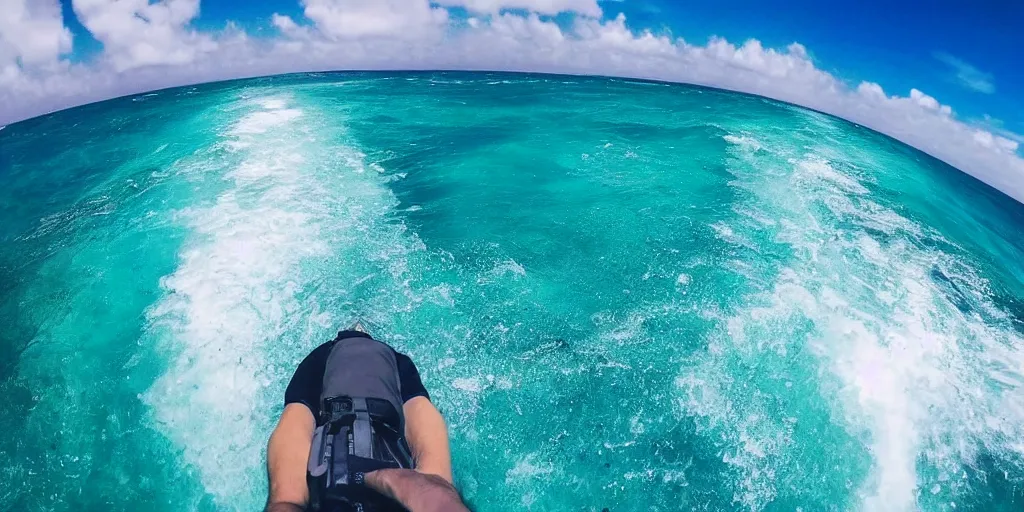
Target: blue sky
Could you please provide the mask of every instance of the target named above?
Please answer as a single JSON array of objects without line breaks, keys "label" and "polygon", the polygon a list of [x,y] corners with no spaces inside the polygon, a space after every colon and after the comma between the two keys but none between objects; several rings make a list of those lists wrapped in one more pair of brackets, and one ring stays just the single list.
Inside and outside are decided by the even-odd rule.
[{"label": "blue sky", "polygon": [[[756,38],[767,46],[780,47],[797,40],[807,47],[820,67],[851,81],[871,80],[881,84],[886,90],[903,93],[913,87],[925,90],[967,117],[974,118],[1002,113],[1017,127],[1024,121],[1020,96],[1024,89],[1024,2],[911,2],[870,0],[843,3],[803,0],[777,3],[748,0],[732,0],[728,2],[621,2],[621,7],[630,19],[640,25],[660,25],[689,40],[702,41],[715,34],[733,40]],[[988,94],[967,88],[957,79],[955,69],[935,57],[938,52],[954,56],[992,76],[996,92]]]},{"label": "blue sky", "polygon": [[[853,83],[868,80],[877,82],[888,91],[904,94],[915,86],[954,108],[962,118],[981,121],[990,116],[1010,131],[1024,132],[1024,66],[1020,65],[1024,48],[1024,2],[908,2],[869,0],[841,5],[831,2],[800,0],[776,3],[755,0],[709,1],[628,0],[601,2],[606,18],[624,13],[632,26],[667,32],[697,44],[716,35],[737,43],[754,37],[768,47],[783,47],[797,40],[808,48],[818,67]],[[212,30],[221,28],[230,20],[255,35],[272,33],[271,16],[278,13],[301,19],[302,7],[297,0],[204,0],[194,27]],[[70,0],[60,0],[75,41],[73,60],[85,62],[101,52],[102,46],[74,17]],[[978,70],[994,90],[979,91],[958,78],[958,68],[950,63],[950,56]]]}]

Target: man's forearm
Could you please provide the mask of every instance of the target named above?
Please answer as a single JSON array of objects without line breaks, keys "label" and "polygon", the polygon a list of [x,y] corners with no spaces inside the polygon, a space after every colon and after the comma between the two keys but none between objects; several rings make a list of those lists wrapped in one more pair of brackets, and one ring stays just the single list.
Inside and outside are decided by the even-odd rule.
[{"label": "man's forearm", "polygon": [[396,500],[404,506],[411,512],[450,512],[468,511],[454,487],[443,478],[437,475],[421,473],[413,470],[403,469],[383,469],[366,474],[366,485]]},{"label": "man's forearm", "polygon": [[309,409],[303,404],[292,403],[286,406],[278,425],[270,439],[267,450],[269,491],[268,504],[266,508],[267,512],[286,512],[301,511],[308,502],[308,491],[306,479],[306,470],[315,420]]},{"label": "man's forearm", "polygon": [[406,402],[404,406],[404,411],[406,418],[406,425],[405,432],[408,443],[412,450],[416,464],[416,469],[423,473],[434,474],[440,476],[449,482],[453,482],[448,434],[447,427],[442,416],[435,406],[426,397],[416,397]]},{"label": "man's forearm", "polygon": [[283,502],[279,502],[270,504],[266,507],[265,512],[303,512],[305,508],[296,504]]}]

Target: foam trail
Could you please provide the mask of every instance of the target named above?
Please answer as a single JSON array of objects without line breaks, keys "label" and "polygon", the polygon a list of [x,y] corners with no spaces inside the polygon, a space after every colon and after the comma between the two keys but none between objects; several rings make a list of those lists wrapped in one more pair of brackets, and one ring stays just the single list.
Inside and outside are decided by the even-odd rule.
[{"label": "foam trail", "polygon": [[240,163],[225,176],[231,184],[210,207],[182,212],[194,234],[180,255],[179,269],[160,283],[168,295],[148,312],[151,321],[164,329],[164,336],[179,353],[164,376],[156,382],[146,398],[163,430],[183,449],[186,460],[199,468],[206,489],[220,499],[250,495],[235,484],[259,486],[250,468],[262,457],[260,444],[252,443],[260,422],[254,408],[267,381],[259,370],[267,365],[261,349],[267,338],[286,329],[288,310],[295,308],[297,285],[292,281],[295,268],[303,259],[327,253],[329,249],[320,238],[317,212],[303,201],[311,186],[302,174],[302,157],[295,124],[304,115],[301,109],[284,107],[284,100],[275,98],[259,101],[236,124],[224,133],[225,142],[240,156]]},{"label": "foam trail", "polygon": [[[967,478],[981,452],[1018,469],[1024,462],[1024,451],[1018,441],[1024,431],[1024,409],[1011,398],[1020,394],[1024,377],[1024,340],[995,303],[987,284],[962,256],[935,248],[952,246],[939,235],[867,198],[867,188],[854,176],[813,153],[791,157],[763,152],[775,144],[731,137],[738,159],[736,185],[755,193],[753,209],[780,220],[776,225],[734,224],[724,241],[765,231],[790,248],[793,255],[763,292],[754,292],[734,314],[721,318],[724,330],[714,341],[707,357],[676,380],[685,397],[679,401],[684,413],[701,419],[702,429],[721,433],[732,447],[724,459],[742,475],[733,500],[752,510],[763,509],[778,493],[775,473],[792,464],[793,447],[815,442],[804,438],[794,443],[787,419],[770,414],[780,395],[789,401],[801,398],[786,389],[776,390],[773,382],[793,372],[790,355],[809,348],[825,371],[815,391],[834,407],[834,420],[863,444],[871,463],[860,484],[858,510],[915,510],[926,500],[935,500],[924,508],[946,507],[970,490]],[[754,381],[736,381],[737,368],[772,368]],[[764,183],[766,176],[785,175],[779,182]],[[955,295],[945,281],[956,283]],[[723,238],[723,225],[715,230]]]},{"label": "foam trail", "polygon": [[[1024,341],[995,304],[987,285],[960,256],[933,249],[937,243],[921,244],[924,239],[942,242],[941,236],[860,195],[868,192],[859,183],[823,162],[813,158],[797,162],[794,178],[812,180],[819,191],[825,191],[824,209],[810,207],[834,235],[802,228],[782,231],[801,250],[818,257],[794,266],[793,273],[784,276],[776,291],[775,304],[787,304],[816,325],[816,331],[809,341],[846,387],[840,395],[856,401],[843,403],[853,432],[865,426],[872,432],[867,442],[875,468],[862,485],[863,510],[911,510],[917,507],[917,490],[943,484],[952,503],[967,482],[952,480],[974,464],[979,449],[1015,464],[1024,460],[1024,453],[1006,441],[1020,436],[1024,422],[1020,409],[1004,409],[1004,402],[1019,390],[1024,364]],[[969,308],[960,307],[936,275],[948,276],[969,291]],[[1014,376],[1017,386],[993,387],[988,380],[1003,372]],[[804,293],[785,293],[786,286],[802,289]],[[792,301],[791,296],[814,300]]]},{"label": "foam trail", "polygon": [[[367,251],[391,252],[376,259],[401,267],[402,246],[393,247],[402,230],[392,228],[385,240],[376,243],[367,235],[396,202],[374,173],[364,173],[358,150],[336,142],[339,136],[335,118],[322,115],[313,108],[290,106],[298,101],[288,96],[242,100],[242,117],[223,133],[223,143],[238,159],[224,177],[228,185],[211,206],[181,212],[193,233],[180,255],[179,268],[160,282],[167,295],[148,312],[152,326],[149,333],[163,349],[173,353],[170,366],[145,397],[161,430],[180,447],[187,462],[198,468],[204,485],[223,509],[254,510],[265,500],[264,445],[286,376],[274,370],[276,365],[299,358],[339,320],[316,292],[326,277],[348,270],[358,276],[361,271],[353,261],[370,259],[349,254],[364,246]],[[339,258],[351,268],[338,268]],[[332,285],[329,292],[345,294]]]}]

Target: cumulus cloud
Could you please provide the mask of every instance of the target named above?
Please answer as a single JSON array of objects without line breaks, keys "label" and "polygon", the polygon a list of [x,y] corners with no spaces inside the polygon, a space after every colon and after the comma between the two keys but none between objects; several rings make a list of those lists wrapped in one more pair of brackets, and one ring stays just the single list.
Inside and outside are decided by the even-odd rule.
[{"label": "cumulus cloud", "polygon": [[980,119],[974,120],[973,123],[982,130],[1000,136],[1018,143],[1024,143],[1024,134],[1016,133],[1006,128],[1005,124],[1002,120],[986,114]]},{"label": "cumulus cloud", "polygon": [[592,17],[600,17],[602,12],[596,0],[435,0],[439,5],[451,7],[462,7],[471,12],[488,14],[497,13],[503,10],[519,10],[533,12],[543,15],[554,15],[565,12],[573,12]]},{"label": "cumulus cloud", "polygon": [[937,52],[933,54],[935,58],[948,66],[954,71],[955,81],[963,87],[973,91],[987,94],[991,94],[995,92],[995,87],[993,79],[993,75],[982,71],[967,62],[949,54],[942,52]]},{"label": "cumulus cloud", "polygon": [[70,52],[72,48],[72,36],[69,30],[64,26],[59,5],[56,0],[6,0],[0,12],[0,65],[3,73],[14,72],[37,66],[49,66],[55,64],[63,54]]},{"label": "cumulus cloud", "polygon": [[151,3],[147,0],[73,0],[72,5],[79,20],[104,47],[104,56],[110,61],[115,71],[120,72],[139,67],[159,65],[178,65],[192,63],[200,54],[215,51],[217,46],[212,37],[190,30],[187,26],[199,14],[199,0],[162,0]]},{"label": "cumulus cloud", "polygon": [[18,86],[27,82],[44,80],[49,76],[58,76],[66,65],[60,58],[72,50],[72,34],[64,25],[57,0],[5,0],[0,12],[0,90],[16,91],[22,89]]},{"label": "cumulus cloud", "polygon": [[[828,112],[885,133],[937,157],[1024,201],[1024,160],[1017,154],[1018,143],[1014,138],[957,119],[951,107],[915,88],[904,96],[887,94],[880,85],[868,81],[852,86],[816,66],[804,46],[795,43],[785,48],[767,48],[754,39],[738,44],[717,37],[698,45],[661,33],[630,27],[622,14],[610,19],[589,15],[597,5],[587,0],[445,0],[446,7],[426,0],[302,0],[302,20],[274,13],[270,20],[278,35],[253,39],[235,27],[202,34],[189,26],[199,10],[195,0],[165,0],[151,4],[146,0],[75,0],[75,9],[85,25],[104,43],[104,53],[93,65],[58,67],[46,74],[24,75],[0,86],[1,123],[82,102],[155,88],[220,79],[309,70],[356,69],[450,69],[528,71],[609,75],[691,83],[757,94]],[[568,27],[553,20],[550,12],[568,10],[578,13]],[[455,15],[449,9],[456,3],[470,13],[469,19]]]},{"label": "cumulus cloud", "polygon": [[[64,24],[58,0],[4,0],[0,10],[0,123],[28,116],[49,108],[46,104],[48,98],[47,93],[57,90],[66,82],[71,66],[63,57],[72,50],[72,35]],[[75,104],[82,100],[70,100],[68,104]]]},{"label": "cumulus cloud", "polygon": [[323,35],[331,39],[351,39],[389,37],[398,38],[414,38],[443,29],[448,21],[448,14],[445,9],[432,7],[428,0],[375,0],[370,2],[363,0],[302,0],[305,16],[312,21]]}]

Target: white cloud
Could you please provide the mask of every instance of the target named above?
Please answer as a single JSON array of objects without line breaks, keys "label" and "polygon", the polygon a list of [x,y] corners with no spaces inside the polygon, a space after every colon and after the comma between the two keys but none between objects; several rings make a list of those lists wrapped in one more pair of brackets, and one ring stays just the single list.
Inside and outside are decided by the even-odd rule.
[{"label": "white cloud", "polygon": [[984,72],[963,60],[949,54],[942,52],[937,52],[933,54],[935,58],[949,66],[955,73],[955,79],[957,83],[966,88],[980,93],[991,94],[995,92],[994,77],[989,73]]},{"label": "white cloud", "polygon": [[[866,82],[853,87],[817,67],[804,47],[795,43],[784,49],[766,48],[754,39],[739,45],[717,37],[702,46],[650,31],[637,31],[628,26],[624,16],[604,20],[580,15],[568,29],[538,14],[504,10],[464,20],[450,18],[447,8],[432,6],[425,0],[393,0],[370,2],[355,0],[303,0],[304,20],[275,14],[270,21],[280,34],[274,37],[251,38],[236,28],[200,33],[188,26],[199,8],[194,0],[166,0],[150,5],[144,0],[129,0],[127,6],[110,7],[111,0],[75,0],[76,11],[105,46],[104,55],[91,66],[65,66],[44,75],[24,75],[0,86],[0,109],[4,122],[79,103],[148,89],[219,79],[308,70],[355,69],[447,69],[529,71],[611,75],[692,83],[758,94],[831,113],[885,133],[937,157],[1024,201],[1024,159],[1017,155],[1018,141],[976,124],[958,120],[950,107],[914,88],[907,96],[890,96],[877,84]],[[548,9],[558,8],[559,2],[544,2]],[[508,0],[498,6],[533,0]],[[142,24],[131,19],[142,12]]]},{"label": "white cloud", "polygon": [[0,11],[0,75],[20,73],[27,69],[39,67],[50,67],[58,63],[61,56],[72,50],[72,36],[70,31],[64,26],[59,5],[56,0],[5,0]]},{"label": "white cloud", "polygon": [[272,25],[280,30],[287,35],[295,35],[301,28],[288,16],[282,15],[274,13],[271,18]]},{"label": "white cloud", "polygon": [[573,12],[592,17],[600,17],[602,12],[596,0],[434,0],[437,4],[449,7],[462,7],[473,13],[493,14],[505,10],[515,9],[533,12],[544,15],[554,15],[565,12]]},{"label": "white cloud", "polygon": [[111,63],[115,71],[120,72],[140,67],[160,65],[181,65],[191,63],[204,53],[215,51],[217,46],[212,37],[190,30],[187,25],[199,14],[199,0],[162,0],[152,3],[148,0],[73,0],[72,5],[79,20],[104,47],[104,55]]},{"label": "white cloud", "polygon": [[432,7],[428,0],[302,0],[305,16],[313,22],[321,33],[332,40],[387,37],[398,38],[413,38],[437,32],[444,29],[448,21],[448,14],[445,9]]},{"label": "white cloud", "polygon": [[986,131],[1013,141],[1019,143],[1024,143],[1024,134],[1016,133],[1011,131],[1006,128],[1005,123],[1001,120],[985,114],[982,119],[973,120],[972,123],[982,131]]}]

